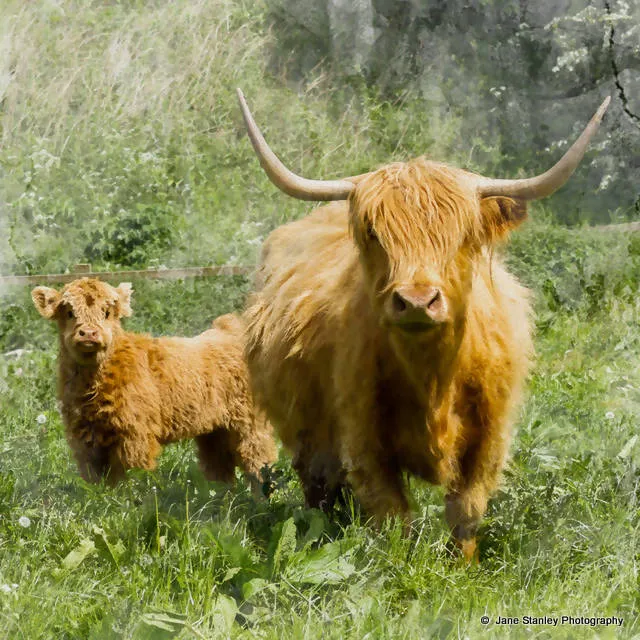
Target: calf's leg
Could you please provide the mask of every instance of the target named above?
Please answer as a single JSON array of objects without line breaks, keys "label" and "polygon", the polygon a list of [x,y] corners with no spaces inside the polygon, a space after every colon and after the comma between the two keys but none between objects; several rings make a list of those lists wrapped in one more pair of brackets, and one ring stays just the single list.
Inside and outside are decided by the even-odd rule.
[{"label": "calf's leg", "polygon": [[114,454],[114,448],[111,446],[90,446],[76,441],[72,441],[71,446],[76,459],[81,477],[87,482],[98,483],[104,478],[109,485],[113,486],[124,477],[125,470],[120,461]]}]

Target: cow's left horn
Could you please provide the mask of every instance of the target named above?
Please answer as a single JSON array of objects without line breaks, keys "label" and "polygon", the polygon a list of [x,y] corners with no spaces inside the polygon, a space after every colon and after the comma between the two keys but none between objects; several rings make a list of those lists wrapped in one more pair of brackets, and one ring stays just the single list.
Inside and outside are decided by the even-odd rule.
[{"label": "cow's left horn", "polygon": [[250,139],[261,165],[272,182],[280,189],[289,195],[298,199],[323,201],[347,199],[354,187],[354,183],[348,180],[335,180],[327,181],[306,179],[293,173],[284,165],[270,148],[256,124],[247,105],[242,91],[237,88],[237,94]]},{"label": "cow's left horn", "polygon": [[540,175],[530,178],[509,180],[505,179],[493,179],[481,177],[478,182],[478,189],[481,197],[494,196],[505,196],[527,200],[531,200],[543,198],[552,194],[566,183],[584,156],[587,147],[591,139],[598,129],[603,116],[606,111],[611,98],[607,96],[580,136],[565,154],[551,169]]}]

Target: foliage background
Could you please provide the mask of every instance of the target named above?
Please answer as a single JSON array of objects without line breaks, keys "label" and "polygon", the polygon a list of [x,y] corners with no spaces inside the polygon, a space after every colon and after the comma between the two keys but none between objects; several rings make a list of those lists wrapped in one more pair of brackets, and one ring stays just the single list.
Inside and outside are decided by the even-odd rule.
[{"label": "foliage background", "polygon": [[100,267],[208,264],[252,259],[265,233],[284,220],[302,214],[305,205],[281,198],[259,171],[243,131],[233,91],[241,85],[274,147],[296,171],[319,177],[351,175],[393,160],[424,154],[490,175],[514,177],[545,170],[576,136],[607,93],[615,97],[602,130],[575,178],[546,204],[553,218],[564,224],[630,219],[638,215],[640,135],[638,4],[622,1],[597,7],[578,2],[536,3],[482,0],[447,2],[368,0],[268,0],[256,3],[237,0],[113,3],[45,0],[35,4],[5,0],[0,28],[0,273],[64,270],[72,262],[89,261]]}]

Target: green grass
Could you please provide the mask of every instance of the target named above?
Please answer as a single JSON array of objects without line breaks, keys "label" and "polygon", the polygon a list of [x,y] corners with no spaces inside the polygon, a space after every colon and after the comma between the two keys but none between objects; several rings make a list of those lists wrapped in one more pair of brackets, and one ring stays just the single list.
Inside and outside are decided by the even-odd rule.
[{"label": "green grass", "polygon": [[[37,315],[23,287],[5,295],[12,321],[3,320],[0,348],[28,348],[22,356],[0,355],[0,583],[8,593],[0,591],[1,638],[285,637],[370,638],[475,637],[635,637],[640,633],[638,575],[640,560],[640,442],[636,434],[640,407],[638,256],[630,239],[564,231],[535,223],[516,236],[508,257],[513,269],[537,291],[537,360],[503,488],[493,500],[481,532],[481,567],[468,569],[447,557],[441,490],[412,480],[416,518],[412,537],[406,539],[393,521],[379,534],[348,511],[335,522],[303,508],[300,488],[284,452],[274,472],[276,490],[268,500],[255,501],[241,479],[233,490],[206,483],[198,471],[191,445],[168,446],[155,473],[132,472],[127,483],[115,489],[88,485],[77,477],[54,401],[56,330]],[[207,326],[212,316],[241,306],[248,284],[241,278],[137,285],[130,327],[157,333],[193,333]],[[625,618],[623,629],[579,627],[500,627],[479,622],[484,613],[490,617],[534,615],[616,615]],[[582,287],[570,288],[571,277],[582,278]],[[19,525],[23,515],[31,519],[29,528]],[[613,242],[617,248],[616,259],[609,259]]]}]

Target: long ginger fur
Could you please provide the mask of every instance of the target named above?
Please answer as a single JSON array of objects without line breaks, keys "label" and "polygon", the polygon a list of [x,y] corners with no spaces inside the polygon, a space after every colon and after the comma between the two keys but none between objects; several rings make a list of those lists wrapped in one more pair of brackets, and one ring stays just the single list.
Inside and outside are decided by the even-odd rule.
[{"label": "long ginger fur", "polygon": [[[404,471],[446,487],[446,516],[458,545],[469,560],[476,555],[475,530],[499,481],[508,451],[513,422],[532,353],[529,294],[493,255],[493,246],[526,218],[524,203],[506,198],[479,198],[465,171],[422,159],[389,165],[360,179],[349,199],[318,208],[308,216],[274,230],[266,241],[256,279],[256,290],[245,314],[248,324],[247,358],[256,397],[292,454],[310,506],[329,507],[342,483],[350,484],[365,511],[379,521],[394,513],[409,521]],[[388,320],[389,297],[400,284],[413,287],[437,286],[447,301],[448,321],[418,334],[403,330]]]}]

